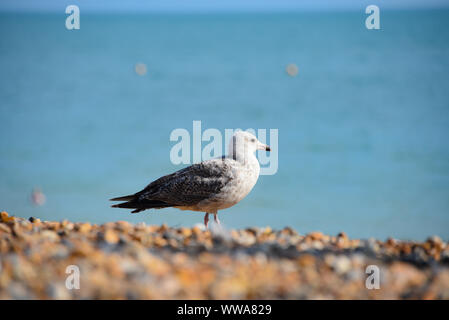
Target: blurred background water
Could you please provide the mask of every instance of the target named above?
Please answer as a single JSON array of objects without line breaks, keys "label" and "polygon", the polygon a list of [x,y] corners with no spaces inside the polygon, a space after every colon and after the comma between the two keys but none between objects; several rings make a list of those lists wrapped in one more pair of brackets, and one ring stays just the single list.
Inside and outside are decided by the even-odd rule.
[{"label": "blurred background water", "polygon": [[[365,25],[366,13],[358,12],[167,14],[81,14],[81,30],[69,31],[65,29],[65,14],[0,13],[0,209],[21,217],[35,216],[45,220],[69,220],[99,223],[120,220],[177,226],[189,226],[202,221],[203,214],[172,209],[131,214],[126,210],[110,208],[109,198],[136,192],[158,177],[184,167],[171,164],[169,135],[174,128],[192,129],[192,120],[202,120],[202,128],[279,128],[279,170],[274,176],[262,176],[249,196],[237,205],[220,213],[220,219],[225,226],[235,228],[251,226],[292,227],[302,233],[317,230],[333,234],[343,230],[351,237],[422,239],[433,234],[449,237],[449,10],[381,11],[381,30],[366,30]],[[33,206],[30,200],[32,189],[41,188],[47,200],[43,206]],[[289,76],[284,69],[290,63],[296,64],[299,71],[296,77]],[[136,63],[145,63],[148,72],[140,77],[134,70]]]}]

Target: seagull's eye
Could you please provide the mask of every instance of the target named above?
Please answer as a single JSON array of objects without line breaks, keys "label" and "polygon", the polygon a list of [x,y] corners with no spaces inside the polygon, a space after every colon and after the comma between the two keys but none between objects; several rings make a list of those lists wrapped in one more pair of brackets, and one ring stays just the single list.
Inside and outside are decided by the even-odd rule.
[{"label": "seagull's eye", "polygon": [[251,140],[251,142],[255,142],[256,141],[253,137]]}]

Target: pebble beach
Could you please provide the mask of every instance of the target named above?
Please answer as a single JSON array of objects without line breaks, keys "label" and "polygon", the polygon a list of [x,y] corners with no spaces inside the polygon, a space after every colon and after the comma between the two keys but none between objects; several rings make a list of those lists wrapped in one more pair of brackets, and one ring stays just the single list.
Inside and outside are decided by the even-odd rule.
[{"label": "pebble beach", "polygon": [[[449,245],[437,236],[432,236],[421,242],[390,239],[351,239],[343,232],[336,235],[328,235],[317,232],[303,234],[288,227],[274,231],[269,227],[225,230],[213,224],[207,231],[202,226],[173,228],[165,225],[132,224],[124,221],[110,222],[101,225],[66,221],[42,221],[36,218],[23,219],[1,211],[0,228],[0,299],[449,299]],[[367,266],[376,266],[380,275],[379,288],[367,288]],[[74,267],[79,270],[79,288],[67,286],[67,281]]]}]

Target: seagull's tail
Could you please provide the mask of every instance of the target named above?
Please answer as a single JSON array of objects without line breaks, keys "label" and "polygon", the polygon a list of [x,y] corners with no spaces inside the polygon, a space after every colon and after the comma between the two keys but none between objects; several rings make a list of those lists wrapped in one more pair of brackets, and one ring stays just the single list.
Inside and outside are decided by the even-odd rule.
[{"label": "seagull's tail", "polygon": [[130,213],[135,213],[149,209],[157,209],[169,207],[173,206],[163,201],[155,200],[149,200],[147,199],[141,200],[135,195],[129,195],[131,196],[126,196],[109,199],[112,201],[128,201],[117,204],[110,206],[116,208],[120,208],[135,209]]},{"label": "seagull's tail", "polygon": [[136,195],[134,194],[132,195],[130,195],[118,197],[109,199],[111,201],[127,201],[134,200],[136,199]]}]

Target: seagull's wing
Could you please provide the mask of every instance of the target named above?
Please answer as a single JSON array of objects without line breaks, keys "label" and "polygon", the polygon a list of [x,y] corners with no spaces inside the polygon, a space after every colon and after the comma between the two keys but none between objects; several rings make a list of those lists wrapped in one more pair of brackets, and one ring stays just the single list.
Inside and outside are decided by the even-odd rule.
[{"label": "seagull's wing", "polygon": [[116,207],[127,208],[135,208],[134,212],[138,212],[150,208],[159,208],[177,206],[192,206],[203,200],[212,198],[219,193],[222,188],[234,178],[234,171],[232,168],[232,159],[223,158],[210,160],[195,164],[171,174],[162,177],[149,184],[146,188],[134,195],[116,198],[110,200],[123,200],[128,202],[116,205]]},{"label": "seagull's wing", "polygon": [[215,159],[190,166],[174,173],[163,177],[153,182],[140,192],[140,196],[144,199],[159,200],[175,205],[181,206],[186,205],[193,205],[205,199],[210,198],[219,193],[222,188],[233,178],[233,173],[228,162],[220,159],[215,161]]}]

